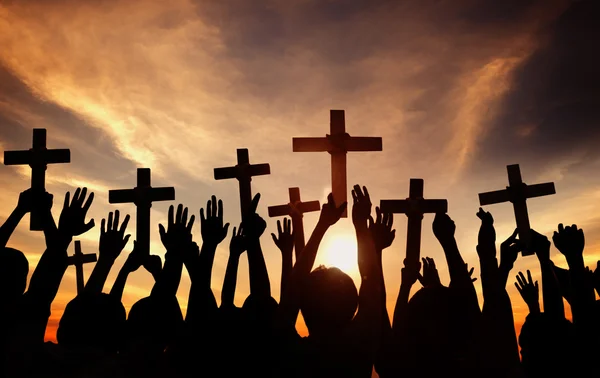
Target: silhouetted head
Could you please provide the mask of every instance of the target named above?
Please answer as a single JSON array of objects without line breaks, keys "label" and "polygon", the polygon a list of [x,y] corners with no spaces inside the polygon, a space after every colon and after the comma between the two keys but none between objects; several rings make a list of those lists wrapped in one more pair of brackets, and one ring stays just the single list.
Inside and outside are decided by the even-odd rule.
[{"label": "silhouetted head", "polygon": [[466,315],[468,310],[462,307],[457,297],[460,293],[448,287],[441,286],[423,288],[416,292],[409,302],[407,310],[407,333],[405,339],[406,347],[407,363],[414,364],[415,368],[421,370],[425,376],[436,376],[439,372],[435,369],[442,368],[447,372],[453,374],[461,372],[464,366],[468,365],[469,356],[468,351],[471,342],[470,335],[470,317]]},{"label": "silhouetted head", "polygon": [[249,295],[244,302],[242,309],[242,316],[245,322],[256,331],[260,332],[270,328],[273,323],[277,311],[278,305],[276,300],[270,296],[266,297],[260,297]]},{"label": "silhouetted head", "polygon": [[23,294],[26,288],[28,271],[29,267],[28,262],[25,256],[22,252],[12,248],[3,248],[0,252],[0,294],[2,303],[13,302]]},{"label": "silhouetted head", "polygon": [[519,344],[521,348],[521,353],[523,366],[529,376],[538,376],[553,371],[557,373],[563,371],[568,371],[570,367],[575,365],[574,360],[576,353],[577,343],[575,339],[573,324],[566,319],[548,315],[544,313],[528,315],[519,335]]},{"label": "silhouetted head", "polygon": [[328,268],[320,266],[312,272],[303,284],[300,300],[300,308],[304,319],[310,334],[316,333],[320,334],[338,331],[346,327],[352,321],[358,305],[358,294],[352,278],[339,269],[334,267]]},{"label": "silhouetted head", "polygon": [[109,294],[101,293],[93,294],[85,293],[78,296],[68,303],[59,324],[57,332],[57,340],[60,345],[69,348],[88,348],[113,353],[117,351],[120,343],[120,338],[124,329],[126,313],[122,303]]},{"label": "silhouetted head", "polygon": [[184,324],[182,312],[175,296],[167,298],[150,296],[141,299],[133,305],[129,313],[126,326],[127,350],[131,353],[162,353],[178,336]]}]

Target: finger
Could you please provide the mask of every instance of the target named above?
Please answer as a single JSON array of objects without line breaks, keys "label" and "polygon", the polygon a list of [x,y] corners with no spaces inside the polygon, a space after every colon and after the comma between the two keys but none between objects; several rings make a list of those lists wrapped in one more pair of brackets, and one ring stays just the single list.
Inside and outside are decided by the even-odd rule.
[{"label": "finger", "polygon": [[346,210],[347,206],[347,202],[346,201],[342,203],[339,208],[339,213],[340,215]]},{"label": "finger", "polygon": [[375,210],[376,214],[376,222],[379,223],[381,222],[382,216],[381,210],[379,206],[376,206]]},{"label": "finger", "polygon": [[181,223],[182,219],[183,208],[182,204],[178,204],[175,219],[175,223],[177,224]]},{"label": "finger", "polygon": [[382,216],[382,224],[387,227],[388,227],[389,213],[383,213]]},{"label": "finger", "polygon": [[65,209],[69,207],[70,197],[70,192],[67,192],[65,195],[64,203],[63,205],[63,209]]},{"label": "finger", "polygon": [[363,194],[359,185],[355,185],[354,184],[353,189],[356,194],[358,200],[362,199],[363,195]]},{"label": "finger", "polygon": [[77,188],[73,196],[72,203],[72,204],[76,204],[78,202],[81,191],[81,189],[79,188]]},{"label": "finger", "polygon": [[186,225],[188,218],[188,209],[186,206],[183,211],[182,217],[181,221],[183,225]]},{"label": "finger", "polygon": [[84,233],[88,231],[94,227],[95,226],[95,222],[94,219],[91,219],[88,223],[84,225],[84,229],[82,233]]},{"label": "finger", "polygon": [[87,200],[83,206],[83,210],[86,212],[88,211],[91,206],[92,203],[94,198],[94,194],[95,193],[91,192]]},{"label": "finger", "polygon": [[213,217],[217,217],[218,209],[216,197],[217,196],[213,195],[211,196],[212,208],[212,215]]},{"label": "finger", "polygon": [[560,233],[564,231],[564,227],[562,223],[561,222],[558,226],[558,232]]},{"label": "finger", "polygon": [[353,204],[356,204],[358,201],[358,197],[355,191],[353,190],[352,189],[351,193],[353,201]]},{"label": "finger", "polygon": [[286,218],[284,218],[283,227],[283,229],[286,234],[289,233],[290,233],[290,223],[288,219]]},{"label": "finger", "polygon": [[518,284],[516,283],[515,282],[515,286],[520,294],[521,294],[521,296],[523,295],[522,290]]},{"label": "finger", "polygon": [[104,217],[101,221],[101,235],[104,234],[105,234],[105,222],[106,224]]},{"label": "finger", "polygon": [[225,235],[227,234],[229,226],[230,226],[230,223],[226,223],[223,228],[224,230]]},{"label": "finger", "polygon": [[271,233],[272,238],[275,244],[278,246],[278,240],[275,234],[273,233]]},{"label": "finger", "polygon": [[366,186],[363,186],[363,190],[364,196],[366,199],[370,201],[370,195]]},{"label": "finger", "polygon": [[527,270],[527,278],[529,283],[532,284],[533,282],[532,277],[530,271],[531,270]]},{"label": "finger", "polygon": [[217,216],[219,219],[223,219],[223,202],[220,198],[218,201],[218,207]]},{"label": "finger", "polygon": [[471,277],[474,272],[474,267],[473,267],[469,270],[469,274]]},{"label": "finger", "polygon": [[281,223],[279,219],[277,222],[277,227],[278,235],[281,235],[283,233]]},{"label": "finger", "polygon": [[172,205],[170,205],[168,213],[168,228],[172,227],[172,226],[174,223],[174,206]]},{"label": "finger", "polygon": [[516,278],[517,282],[522,286],[524,286],[524,284],[519,275],[517,273]]},{"label": "finger", "polygon": [[109,212],[107,224],[107,231],[111,231],[113,227],[113,212]]},{"label": "finger", "polygon": [[243,228],[241,222],[238,230],[238,236],[242,236],[243,234]]},{"label": "finger", "polygon": [[482,208],[480,206],[479,209],[477,213],[476,212],[477,217],[481,219],[481,220],[485,219],[483,217],[484,212]]},{"label": "finger", "polygon": [[435,265],[434,259],[432,258],[428,258],[430,264],[432,268],[433,268],[437,267]]},{"label": "finger", "polygon": [[538,281],[537,282],[536,280],[534,285],[536,289],[536,291],[539,290]]},{"label": "finger", "polygon": [[123,222],[119,231],[122,235],[125,232],[128,225],[130,219],[130,215],[128,214],[127,214]]},{"label": "finger", "polygon": [[250,213],[255,213],[257,209],[258,204],[260,200],[261,195],[262,194],[258,193],[253,197],[249,210]]},{"label": "finger", "polygon": [[118,230],[118,226],[119,222],[120,214],[119,210],[116,210],[115,213],[114,218],[114,222],[112,228],[114,231]]},{"label": "finger", "polygon": [[417,280],[422,284],[420,285],[425,286],[423,277],[418,271],[417,274]]},{"label": "finger", "polygon": [[237,227],[234,226],[234,227],[231,239],[232,241],[237,235]]},{"label": "finger", "polygon": [[131,235],[129,234],[125,236],[123,240],[123,246],[126,246],[129,240]]},{"label": "finger", "polygon": [[81,207],[85,198],[86,198],[87,192],[87,187],[84,187],[81,191],[80,195],[77,201],[78,207]]},{"label": "finger", "polygon": [[471,278],[471,282],[473,283],[473,282],[477,281],[477,277],[473,277],[475,278]]},{"label": "finger", "polygon": [[368,221],[368,228],[371,228],[373,225],[375,221],[374,221],[372,216],[370,215],[369,214]]},{"label": "finger", "polygon": [[421,257],[423,269],[424,271],[429,267],[428,262],[425,258]]},{"label": "finger", "polygon": [[393,213],[389,212],[388,215],[388,222],[387,227],[391,229],[393,225]]},{"label": "finger", "polygon": [[[164,226],[161,224],[159,224],[159,233],[161,238],[165,237],[166,236],[166,232]],[[135,247],[135,244],[134,245]]]},{"label": "finger", "polygon": [[187,232],[191,234],[192,232],[193,227],[195,220],[195,215],[192,215],[190,218],[186,230],[187,228]]}]

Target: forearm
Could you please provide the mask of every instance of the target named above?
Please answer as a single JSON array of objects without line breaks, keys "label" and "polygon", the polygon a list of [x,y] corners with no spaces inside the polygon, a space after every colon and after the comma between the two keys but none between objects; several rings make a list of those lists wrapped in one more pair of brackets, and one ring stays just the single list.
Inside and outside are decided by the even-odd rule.
[{"label": "forearm", "polygon": [[[542,276],[542,292],[543,296],[544,312],[558,318],[564,318],[564,305],[563,300],[555,273],[553,263],[549,260],[547,261],[540,261],[541,272]],[[539,302],[537,305],[537,310],[539,313]]]},{"label": "forearm", "polygon": [[66,250],[57,250],[47,249],[41,257],[31,277],[30,283],[27,291],[30,297],[34,298],[40,303],[44,305],[50,305],[54,299],[58,291],[61,282],[67,268],[67,257]]},{"label": "forearm", "polygon": [[235,291],[236,287],[238,270],[239,262],[239,256],[235,256],[230,254],[227,265],[226,270],[225,277],[223,282],[223,286],[221,294],[221,307],[234,306]]},{"label": "forearm", "polygon": [[451,282],[461,282],[468,279],[468,272],[466,266],[457,246],[456,240],[453,237],[452,239],[440,240],[440,242],[443,248],[449,271]]},{"label": "forearm", "polygon": [[105,284],[108,275],[114,263],[114,260],[102,259],[101,257],[95,265],[91,275],[86,284],[84,289],[86,293],[101,293]]},{"label": "forearm", "polygon": [[0,247],[6,247],[9,239],[23,217],[26,213],[18,207],[16,207],[6,220],[2,226],[0,226]]},{"label": "forearm", "polygon": [[217,245],[204,242],[203,244],[196,264],[192,264],[186,265],[192,281],[203,287],[210,287],[212,279],[212,272]]},{"label": "forearm", "polygon": [[179,257],[173,256],[169,257],[169,251],[165,256],[165,263],[162,271],[152,290],[151,295],[155,296],[156,295],[167,297],[175,296],[180,282],[183,266],[183,262]]},{"label": "forearm", "polygon": [[595,295],[593,287],[587,280],[587,274],[582,257],[575,258],[568,258],[567,261],[572,284],[573,292],[572,306],[573,318],[574,323],[584,323],[588,324],[592,321],[591,317],[595,300]]},{"label": "forearm", "polygon": [[284,293],[287,288],[290,279],[293,266],[292,259],[292,253],[285,255],[282,256],[282,271],[281,278],[280,293]]},{"label": "forearm", "polygon": [[120,301],[122,300],[122,297],[126,283],[129,273],[129,272],[124,269],[121,269],[110,292],[110,295]]},{"label": "forearm", "polygon": [[398,335],[402,334],[406,325],[406,320],[408,304],[410,293],[412,286],[402,283],[401,284],[393,315],[393,322],[392,324],[393,334],[397,336],[393,337],[397,340]]},{"label": "forearm", "polygon": [[267,269],[259,239],[256,239],[249,242],[248,251],[248,262],[250,281],[250,291],[251,295],[259,297],[270,297],[271,295],[270,282]]}]

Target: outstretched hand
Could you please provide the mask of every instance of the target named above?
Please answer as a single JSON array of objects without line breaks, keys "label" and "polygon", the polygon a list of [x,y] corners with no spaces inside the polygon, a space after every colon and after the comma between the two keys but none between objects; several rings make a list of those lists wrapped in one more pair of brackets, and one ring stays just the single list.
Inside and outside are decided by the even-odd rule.
[{"label": "outstretched hand", "polygon": [[351,192],[353,200],[352,215],[352,221],[355,226],[362,226],[366,227],[368,221],[371,216],[371,211],[372,205],[369,193],[366,187],[364,185],[362,188],[358,185],[354,185],[353,189]]},{"label": "outstretched hand", "polygon": [[283,218],[283,229],[280,220],[277,221],[278,237],[273,232],[271,235],[274,242],[281,252],[283,257],[291,259],[293,251],[294,243],[294,235],[292,230],[291,219],[287,218]]},{"label": "outstretched hand", "polygon": [[101,230],[99,246],[100,259],[104,260],[106,259],[114,262],[128,242],[130,234],[124,235],[130,218],[128,214],[119,228],[119,219],[120,215],[119,210],[116,210],[114,214],[114,220],[113,215],[111,211],[108,216],[108,222],[103,218],[101,222]]},{"label": "outstretched hand", "polygon": [[224,240],[227,234],[230,223],[223,223],[223,204],[221,199],[217,200],[214,194],[208,202],[207,200],[206,217],[203,208],[200,209],[201,231],[203,242],[211,245],[216,246]]},{"label": "outstretched hand", "polygon": [[233,233],[230,242],[229,249],[232,256],[238,257],[244,252],[245,252],[247,248],[242,226],[241,223],[237,230],[235,226],[233,229]]},{"label": "outstretched hand", "polygon": [[432,258],[427,257],[422,259],[423,275],[418,274],[418,279],[421,284],[425,287],[435,287],[442,286],[438,271]]},{"label": "outstretched hand", "polygon": [[375,222],[371,216],[369,216],[368,226],[375,244],[377,252],[380,252],[384,249],[390,246],[395,238],[396,229],[392,229],[393,223],[393,213],[382,213],[380,208],[377,205],[375,209],[376,213],[376,217]]},{"label": "outstretched hand", "polygon": [[555,231],[553,237],[554,244],[559,251],[564,255],[567,261],[575,259],[579,261],[582,257],[585,242],[584,234],[582,229],[578,229],[576,225],[564,227],[562,223],[558,225],[558,232]]},{"label": "outstretched hand", "polygon": [[247,209],[245,218],[242,223],[242,226],[244,234],[247,238],[253,240],[257,240],[261,237],[264,232],[266,228],[266,221],[258,214],[256,212],[261,196],[258,192],[254,197],[248,210]]},{"label": "outstretched hand", "polygon": [[484,211],[480,206],[478,213],[476,214],[481,221],[481,224],[478,236],[478,245],[485,245],[494,244],[496,240],[496,233],[493,224],[494,220],[490,212]]},{"label": "outstretched hand", "polygon": [[169,208],[168,217],[168,224],[167,229],[161,224],[159,224],[159,231],[162,242],[168,252],[182,255],[192,242],[192,229],[195,218],[193,214],[188,221],[188,207],[184,209],[182,204],[179,204],[177,208],[177,212],[174,216],[174,207],[172,204]]},{"label": "outstretched hand", "polygon": [[347,206],[347,202],[342,203],[339,207],[336,207],[332,192],[327,196],[327,203],[323,204],[318,222],[320,224],[327,227],[331,226],[337,222],[341,217],[345,210]]},{"label": "outstretched hand", "polygon": [[67,236],[78,236],[88,231],[95,226],[94,219],[92,219],[86,223],[85,218],[94,198],[94,194],[92,191],[86,201],[87,189],[84,187],[83,189],[77,188],[73,196],[73,200],[70,200],[70,192],[66,192],[64,204],[59,220],[59,224],[58,229]]},{"label": "outstretched hand", "polygon": [[530,271],[527,269],[527,280],[521,271],[516,277],[517,282],[514,283],[521,296],[528,306],[531,312],[536,309],[539,309],[539,289],[537,281],[533,282]]},{"label": "outstretched hand", "polygon": [[418,261],[408,261],[406,258],[404,261],[404,266],[401,270],[401,286],[409,288],[419,279],[420,274],[419,272],[421,268],[421,263]]},{"label": "outstretched hand", "polygon": [[501,249],[500,253],[501,257],[500,265],[508,269],[508,270],[512,269],[517,258],[519,252],[523,250],[524,245],[521,241],[517,239],[518,233],[518,229],[515,229],[512,235],[505,240],[501,245]]},{"label": "outstretched hand", "polygon": [[442,244],[454,240],[454,236],[456,227],[454,221],[450,218],[448,214],[444,213],[436,213],[432,226],[434,234],[438,240]]}]

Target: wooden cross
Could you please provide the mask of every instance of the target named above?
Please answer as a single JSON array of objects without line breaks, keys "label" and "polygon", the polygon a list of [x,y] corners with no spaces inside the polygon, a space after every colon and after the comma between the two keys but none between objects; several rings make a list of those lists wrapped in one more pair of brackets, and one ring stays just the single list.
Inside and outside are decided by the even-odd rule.
[{"label": "wooden cross", "polygon": [[519,233],[519,238],[524,244],[525,249],[522,251],[522,255],[526,256],[534,254],[530,249],[530,225],[526,201],[529,198],[551,195],[556,193],[554,183],[545,183],[532,185],[528,185],[523,182],[518,164],[507,166],[509,185],[506,189],[478,194],[481,206],[505,202],[512,202],[516,221],[517,228]]},{"label": "wooden cross", "polygon": [[[347,201],[347,177],[346,158],[347,152],[356,151],[382,151],[382,137],[352,137],[345,131],[345,119],[344,110],[330,110],[330,134],[327,134],[325,138],[293,138],[293,152],[328,152],[331,156],[332,190],[333,196],[337,206]],[[347,217],[347,211],[345,211],[342,217]]]},{"label": "wooden cross", "polygon": [[[46,129],[33,129],[33,137],[32,148],[28,150],[12,151],[5,151],[4,156],[4,165],[29,165],[31,168],[31,190],[37,193],[43,193],[45,190],[45,172],[48,164],[65,163],[70,163],[70,149],[56,149],[50,150],[46,148]],[[38,212],[38,208],[34,206],[30,215],[30,230],[39,231],[43,229],[42,219]]]},{"label": "wooden cross", "polygon": [[169,201],[175,199],[175,189],[172,187],[151,187],[151,170],[148,168],[137,168],[137,183],[136,187],[132,189],[109,190],[109,203],[134,203],[136,207],[136,249],[145,254],[149,254],[150,250],[150,209],[153,201]]},{"label": "wooden cross", "polygon": [[75,251],[73,256],[68,256],[67,261],[69,266],[74,265],[76,269],[76,273],[77,293],[78,295],[84,292],[83,291],[85,286],[83,272],[83,264],[95,262],[97,261],[97,257],[95,253],[87,254],[82,254],[81,241],[75,241]]},{"label": "wooden cross", "polygon": [[270,175],[270,165],[266,163],[250,165],[248,149],[237,149],[237,165],[232,167],[214,168],[214,176],[215,180],[231,179],[233,178],[238,179],[240,196],[240,204],[242,219],[243,220],[252,200],[251,180],[253,176],[266,175]]},{"label": "wooden cross", "polygon": [[300,189],[296,187],[293,188],[289,188],[289,196],[290,200],[289,204],[268,207],[268,211],[269,217],[290,216],[292,220],[292,224],[294,235],[294,243],[296,262],[305,245],[305,241],[303,225],[303,213],[310,212],[319,211],[321,207],[319,201],[315,201],[301,202]]},{"label": "wooden cross", "polygon": [[404,213],[408,216],[407,233],[406,260],[412,263],[419,262],[420,256],[421,232],[423,215],[426,213],[446,213],[448,207],[447,200],[441,199],[423,199],[423,193],[424,183],[423,179],[410,179],[409,198],[402,200],[381,200],[380,205],[381,211],[385,213]]}]

